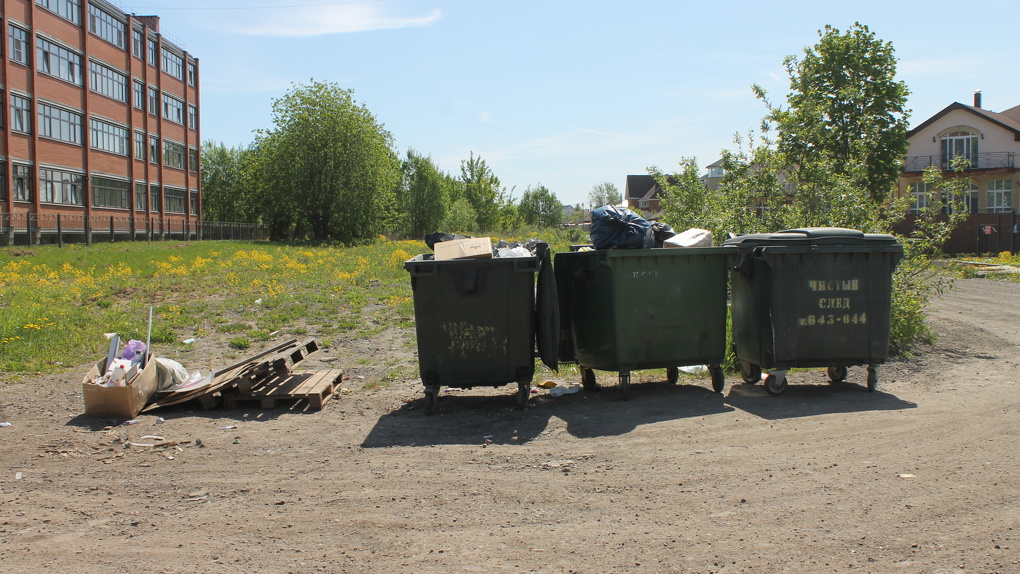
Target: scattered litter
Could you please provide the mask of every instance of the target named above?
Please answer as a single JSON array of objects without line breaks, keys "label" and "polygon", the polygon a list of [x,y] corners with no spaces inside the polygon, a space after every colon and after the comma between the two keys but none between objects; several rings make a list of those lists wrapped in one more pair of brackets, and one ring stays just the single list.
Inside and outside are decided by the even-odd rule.
[{"label": "scattered litter", "polygon": [[226,425],[220,427],[220,430],[227,430],[236,429],[237,427],[237,425]]},{"label": "scattered litter", "polygon": [[191,344],[195,342],[195,340],[194,338],[190,338],[188,339],[183,341],[184,344]]},{"label": "scattered litter", "polygon": [[239,444],[240,440],[240,437],[235,437],[235,438],[232,443],[233,444]]},{"label": "scattered litter", "polygon": [[141,440],[149,439],[152,440],[157,440],[161,442],[165,442],[166,440],[164,437],[155,435],[146,435],[141,437]]},{"label": "scattered litter", "polygon": [[269,334],[269,337],[274,337],[280,334],[280,331],[278,330],[276,331],[274,331]]},{"label": "scattered litter", "polygon": [[118,335],[118,334],[114,332],[112,333],[104,333],[104,337],[105,336],[107,340],[110,340]]},{"label": "scattered litter", "polygon": [[707,371],[708,369],[707,365],[696,365],[690,366],[679,367],[679,370],[685,373],[696,375],[701,374]]},{"label": "scattered litter", "polygon": [[532,388],[530,391],[531,394],[536,394],[539,392],[538,389],[539,388]]},{"label": "scattered litter", "polygon": [[257,305],[261,305],[262,304],[262,300],[263,299],[259,298],[255,300],[255,304]]},{"label": "scattered litter", "polygon": [[138,424],[141,422],[139,419],[131,419],[133,420],[129,420],[122,423],[123,426],[128,426]]},{"label": "scattered litter", "polygon": [[557,397],[568,394],[573,394],[579,392],[580,386],[575,384],[568,387],[555,387],[549,392],[553,397]]},{"label": "scattered litter", "polygon": [[24,476],[22,472],[16,472],[15,474],[15,478],[16,480],[20,480],[23,479]]},{"label": "scattered litter", "polygon": [[154,424],[163,424],[165,423],[165,419],[161,417],[159,417],[155,420]]},{"label": "scattered litter", "polygon": [[916,478],[916,475],[908,473],[902,473],[898,475],[901,478]]},{"label": "scattered litter", "polygon": [[546,381],[544,382],[539,384],[540,387],[548,389],[557,386],[557,383],[556,383],[552,381]]},{"label": "scattered litter", "polygon": [[557,460],[549,461],[542,463],[542,466],[548,468],[566,468],[572,466],[575,461],[568,459],[563,460]]},{"label": "scattered litter", "polygon": [[12,423],[10,422],[0,422],[0,427],[8,427],[12,426]]}]

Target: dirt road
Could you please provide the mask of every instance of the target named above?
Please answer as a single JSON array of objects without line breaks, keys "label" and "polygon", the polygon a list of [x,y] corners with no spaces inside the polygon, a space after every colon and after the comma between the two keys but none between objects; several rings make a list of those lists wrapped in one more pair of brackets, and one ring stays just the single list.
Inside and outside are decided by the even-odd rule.
[{"label": "dirt road", "polygon": [[[107,427],[82,415],[81,387],[70,375],[14,385],[0,383],[0,435],[0,571],[97,573],[190,572],[539,572],[816,573],[835,572],[981,574],[1020,572],[1020,367],[1020,284],[961,279],[956,290],[935,304],[933,322],[941,340],[919,359],[888,364],[879,369],[879,392],[864,391],[864,368],[852,368],[846,385],[828,385],[823,370],[793,373],[787,393],[777,398],[730,375],[723,395],[711,393],[709,379],[688,379],[669,386],[663,373],[647,372],[623,403],[613,389],[555,397],[542,390],[527,411],[512,410],[513,387],[447,393],[436,416],[423,416],[421,382],[407,379],[373,391],[361,387],[376,375],[357,366],[359,356],[390,357],[414,367],[412,333],[391,332],[387,339],[345,342],[323,359],[348,370],[350,390],[318,412],[164,410],[142,415],[140,425]],[[145,434],[186,442],[180,449],[124,448]],[[567,385],[575,376],[539,376]]]}]

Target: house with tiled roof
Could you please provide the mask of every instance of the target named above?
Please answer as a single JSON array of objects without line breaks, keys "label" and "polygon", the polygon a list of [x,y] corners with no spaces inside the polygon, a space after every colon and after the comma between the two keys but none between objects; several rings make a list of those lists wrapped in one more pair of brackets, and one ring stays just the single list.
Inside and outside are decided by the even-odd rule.
[{"label": "house with tiled roof", "polygon": [[973,106],[954,102],[907,132],[909,147],[903,165],[898,194],[911,200],[910,213],[926,208],[927,186],[922,180],[923,170],[935,165],[947,176],[952,175],[952,161],[959,156],[968,161],[964,174],[972,180],[971,190],[962,200],[971,215],[954,236],[951,245],[946,246],[948,252],[1015,251],[1020,245],[1014,238],[1017,225],[1015,212],[1020,202],[1020,181],[1016,161],[1020,151],[1020,105],[998,112],[982,108],[981,92],[975,92]]}]

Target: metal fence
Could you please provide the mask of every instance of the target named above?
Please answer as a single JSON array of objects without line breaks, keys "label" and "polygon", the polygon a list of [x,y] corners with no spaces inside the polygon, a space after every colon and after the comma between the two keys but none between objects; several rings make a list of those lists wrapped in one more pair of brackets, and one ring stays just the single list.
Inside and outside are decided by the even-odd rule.
[{"label": "metal fence", "polygon": [[192,221],[185,218],[167,217],[163,218],[124,216],[90,216],[67,214],[21,214],[0,214],[0,246],[82,243],[87,244],[102,242],[131,241],[202,240],[263,240],[268,238],[268,229],[264,225],[245,223]]}]

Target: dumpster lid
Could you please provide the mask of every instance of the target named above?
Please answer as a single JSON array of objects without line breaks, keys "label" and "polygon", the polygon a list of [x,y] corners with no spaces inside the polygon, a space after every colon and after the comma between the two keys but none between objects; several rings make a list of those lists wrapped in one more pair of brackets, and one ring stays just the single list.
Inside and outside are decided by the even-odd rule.
[{"label": "dumpster lid", "polygon": [[859,230],[834,227],[807,227],[778,231],[780,232],[741,235],[725,240],[724,245],[746,246],[761,245],[791,245],[808,243],[813,244],[849,245],[872,244],[893,244],[897,242],[894,236],[886,234],[867,234]]}]

